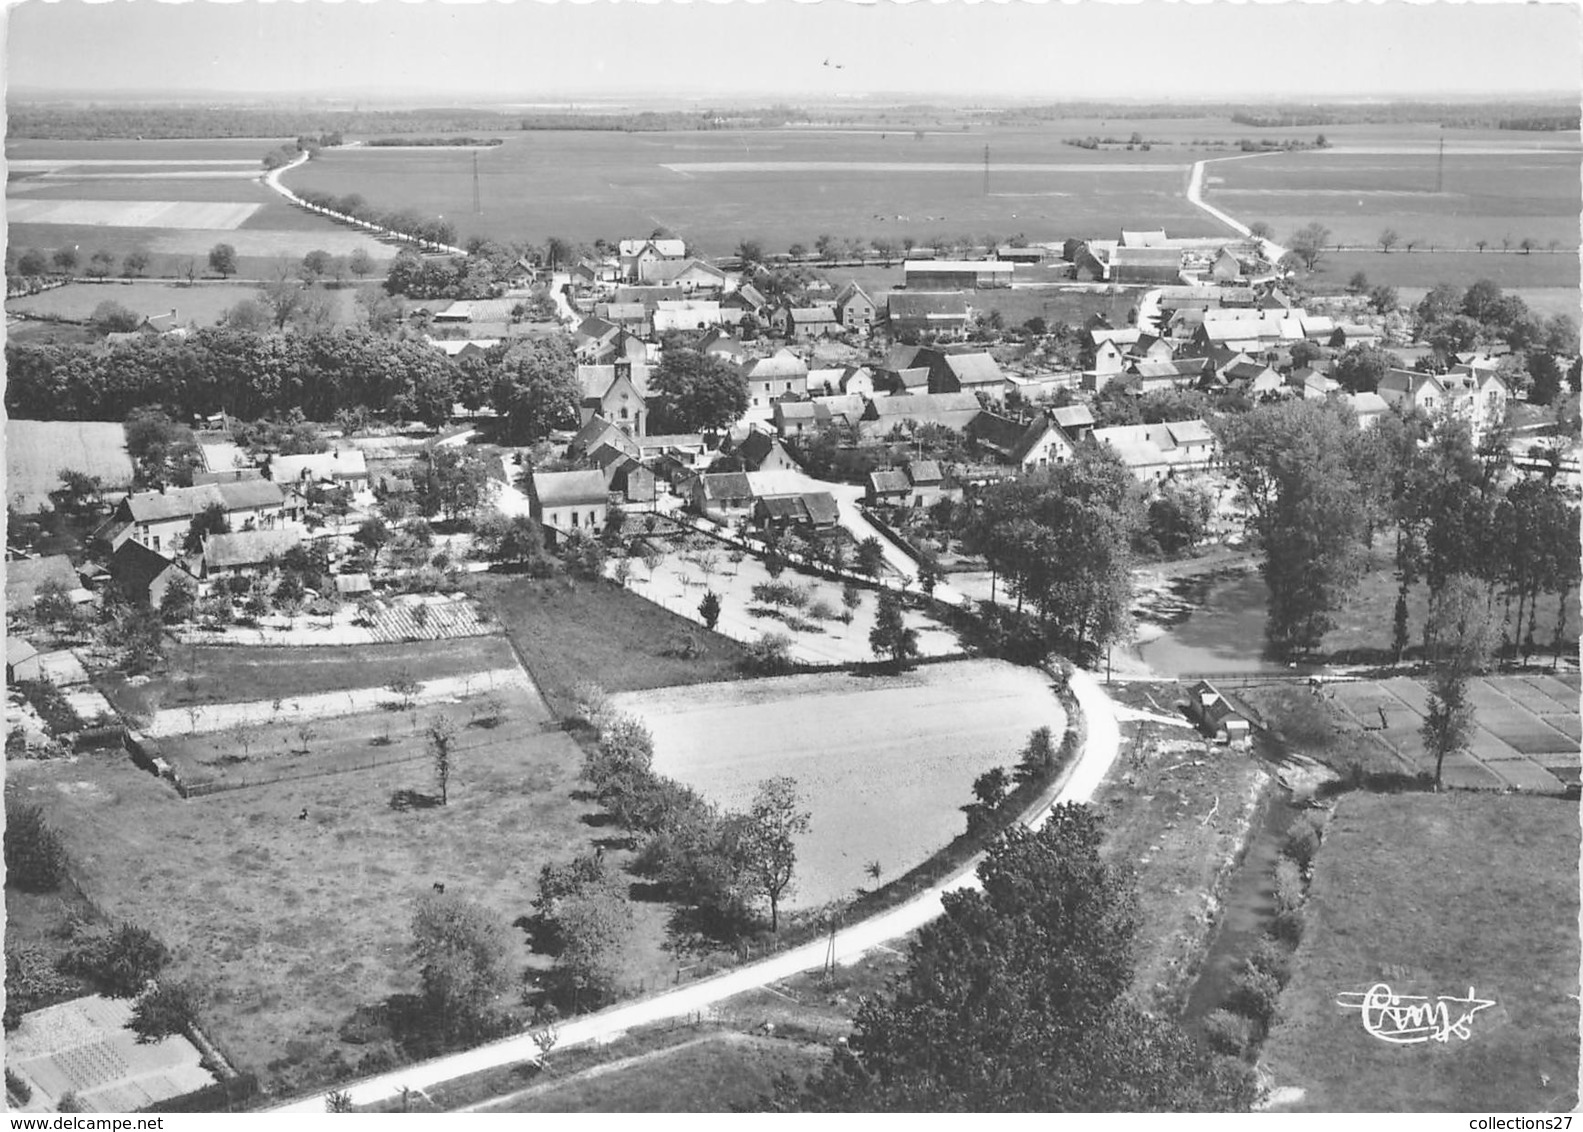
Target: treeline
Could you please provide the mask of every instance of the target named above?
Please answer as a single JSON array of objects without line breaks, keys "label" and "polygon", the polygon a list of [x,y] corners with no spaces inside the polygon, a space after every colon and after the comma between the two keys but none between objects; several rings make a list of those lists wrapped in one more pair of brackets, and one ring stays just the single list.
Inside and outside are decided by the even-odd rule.
[{"label": "treeline", "polygon": [[1293,128],[1298,127],[1330,125],[1339,121],[1334,113],[1311,110],[1298,111],[1276,108],[1261,113],[1239,112],[1231,115],[1231,119],[1234,123],[1260,128],[1284,127]]},{"label": "treeline", "polygon": [[490,406],[503,416],[510,436],[526,439],[541,437],[551,428],[575,424],[578,396],[574,360],[564,339],[520,339],[497,346],[483,355],[454,360],[423,341],[385,337],[358,328],[294,335],[212,328],[195,331],[183,338],[147,337],[113,346],[6,344],[6,408],[12,417],[47,420],[120,420],[141,408],[163,408],[178,420],[221,413],[249,420],[300,412],[307,420],[328,422],[343,413],[374,414],[389,420],[415,420],[437,426],[447,421],[456,402],[472,410]]},{"label": "treeline", "polygon": [[64,106],[20,104],[8,108],[8,132],[11,136],[71,140],[127,138],[244,138],[331,134],[444,134],[511,129],[516,116],[486,110],[434,109],[363,111],[245,107],[208,107],[185,105],[126,106]]},{"label": "treeline", "polygon": [[412,209],[385,210],[371,205],[359,194],[354,193],[341,196],[310,189],[292,190],[298,198],[311,207],[325,210],[353,220],[376,226],[405,237],[425,243],[453,245],[458,235],[453,224],[436,216],[425,216]]},{"label": "treeline", "polygon": [[367,140],[363,144],[369,147],[492,147],[504,145],[504,138],[477,138],[469,136],[440,137],[435,135],[425,137],[386,137]]},{"label": "treeline", "polygon": [[1497,129],[1523,131],[1560,131],[1577,130],[1583,127],[1583,116],[1575,112],[1571,114],[1532,116],[1518,118],[1502,119],[1497,122]]}]

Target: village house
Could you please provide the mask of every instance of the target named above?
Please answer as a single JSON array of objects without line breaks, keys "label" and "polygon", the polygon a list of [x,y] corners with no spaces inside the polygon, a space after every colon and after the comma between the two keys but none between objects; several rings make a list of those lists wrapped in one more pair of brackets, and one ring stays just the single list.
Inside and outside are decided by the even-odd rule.
[{"label": "village house", "polygon": [[19,682],[38,679],[42,674],[38,650],[26,640],[8,635],[6,641],[6,682],[8,686],[13,686]]},{"label": "village house", "polygon": [[621,281],[644,284],[657,281],[662,264],[683,262],[687,259],[685,241],[678,239],[625,239],[618,243],[618,273]]},{"label": "village house", "polygon": [[1036,265],[1044,262],[1049,255],[1048,249],[1038,245],[1029,246],[1001,245],[995,249],[995,259],[1015,264]]},{"label": "village house", "polygon": [[778,438],[755,428],[751,430],[738,442],[721,446],[722,455],[735,457],[741,461],[742,469],[747,472],[776,471],[801,471],[800,467],[792,457]]},{"label": "village house", "polygon": [[155,551],[134,540],[128,540],[120,545],[109,558],[105,566],[118,588],[134,600],[157,609],[170,585],[177,584],[196,589],[197,575],[202,570],[202,556],[168,556]]},{"label": "village house", "polygon": [[184,488],[169,488],[131,493],[119,505],[111,521],[110,543],[113,549],[134,538],[148,548],[169,556],[178,553],[195,517],[212,506],[220,506],[233,531],[276,528],[301,518],[301,501],[272,480],[250,479]]},{"label": "village house", "polygon": [[1120,284],[1177,283],[1182,278],[1183,254],[1180,249],[1148,246],[1138,247],[1122,245],[1113,251],[1109,259],[1109,281]]},{"label": "village house", "polygon": [[528,492],[531,517],[543,528],[558,535],[581,531],[594,535],[601,533],[606,523],[609,503],[609,491],[605,472],[597,470],[554,472],[533,471],[528,478]]},{"label": "village house", "polygon": [[1429,374],[1392,368],[1379,383],[1376,393],[1389,405],[1399,411],[1418,410],[1433,419],[1448,416],[1467,421],[1476,442],[1487,429],[1504,420],[1511,390],[1496,372]]},{"label": "village house", "polygon": [[662,258],[649,269],[649,278],[642,281],[679,287],[687,295],[722,294],[726,287],[728,278],[725,272],[698,259],[671,260]]},{"label": "village house", "polygon": [[879,470],[869,474],[865,491],[865,502],[870,506],[880,505],[917,508],[926,508],[941,498],[951,493],[945,486],[945,476],[939,464],[931,460],[910,461],[904,468]]},{"label": "village house", "polygon": [[748,354],[746,347],[728,330],[720,326],[716,326],[708,331],[699,344],[699,351],[732,364],[738,364],[747,358]]},{"label": "village house", "polygon": [[912,333],[939,336],[957,336],[964,332],[970,316],[970,309],[966,295],[960,291],[927,293],[907,292],[891,292],[886,296],[888,326],[893,335]]},{"label": "village house", "polygon": [[621,302],[612,301],[595,304],[594,316],[602,321],[612,323],[632,334],[643,336],[651,333],[650,310],[644,303],[635,301]]},{"label": "village house", "polygon": [[1175,348],[1171,340],[1152,334],[1140,333],[1127,352],[1127,358],[1151,362],[1170,362],[1175,354]]},{"label": "village house", "polygon": [[703,474],[694,478],[690,486],[690,504],[697,513],[718,522],[727,522],[746,517],[751,514],[756,497],[747,475],[741,472]]},{"label": "village house", "polygon": [[938,260],[905,260],[903,264],[904,287],[911,291],[952,291],[964,288],[986,288],[1010,286],[1014,273],[1014,265],[1009,262],[994,260],[964,261]]},{"label": "village house", "polygon": [[799,307],[787,303],[774,310],[769,319],[772,332],[778,336],[796,340],[804,340],[841,333],[842,325],[833,306],[829,305],[819,305]]},{"label": "village house", "polygon": [[783,347],[770,357],[750,361],[741,370],[749,395],[749,415],[768,420],[772,414],[774,400],[788,396],[800,399],[807,396],[808,366],[798,355]]},{"label": "village house", "polygon": [[1192,420],[1152,425],[1127,425],[1093,430],[1092,436],[1096,442],[1110,445],[1136,478],[1145,482],[1157,482],[1182,474],[1204,470],[1213,462],[1215,450],[1214,437],[1203,420]]},{"label": "village house", "polygon": [[916,356],[916,364],[929,366],[928,392],[936,393],[982,392],[998,400],[1003,398],[1009,386],[1004,374],[992,356],[985,351],[959,352],[925,349]]},{"label": "village house", "polygon": [[1280,374],[1269,366],[1253,361],[1235,362],[1225,368],[1222,374],[1222,380],[1227,387],[1235,390],[1255,400],[1281,392],[1285,386]]},{"label": "village house", "polygon": [[1142,395],[1167,389],[1197,387],[1207,370],[1207,360],[1196,358],[1183,358],[1175,360],[1131,362],[1127,368],[1127,387],[1138,395]]},{"label": "village house", "polygon": [[757,499],[751,511],[755,526],[782,531],[792,527],[803,527],[819,530],[833,529],[838,523],[838,507],[834,496],[826,492],[814,492],[791,495],[764,496]]},{"label": "village house", "polygon": [[849,281],[835,294],[834,307],[841,326],[848,331],[867,334],[872,327],[876,313],[876,307],[873,301],[855,281]]},{"label": "village house", "polygon": [[639,459],[642,450],[637,440],[621,427],[596,413],[574,436],[567,449],[567,456],[571,459],[593,458],[595,453],[604,448],[610,448]]},{"label": "village house", "polygon": [[1378,393],[1366,392],[1347,395],[1347,401],[1357,418],[1360,429],[1372,427],[1382,416],[1390,411],[1390,405]]},{"label": "village house", "polygon": [[580,423],[585,426],[597,415],[639,437],[646,432],[648,415],[646,404],[649,366],[622,360],[609,365],[578,365],[576,377],[582,393],[579,409]]},{"label": "village house", "polygon": [[766,297],[751,283],[744,283],[735,290],[728,293],[722,298],[721,303],[723,308],[757,316],[761,314],[768,305]]},{"label": "village house", "polygon": [[1334,349],[1345,349],[1355,346],[1377,346],[1381,340],[1382,334],[1379,328],[1366,324],[1344,322],[1337,324],[1327,344]]}]

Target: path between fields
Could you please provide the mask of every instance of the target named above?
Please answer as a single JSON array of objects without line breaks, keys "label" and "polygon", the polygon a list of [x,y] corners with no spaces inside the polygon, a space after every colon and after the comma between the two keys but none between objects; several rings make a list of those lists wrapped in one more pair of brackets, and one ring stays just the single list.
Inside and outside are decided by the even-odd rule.
[{"label": "path between fields", "polygon": [[[841,930],[832,938],[821,938],[770,958],[646,999],[567,1021],[558,1027],[556,1049],[615,1039],[632,1029],[702,1011],[728,998],[822,966],[832,957],[843,966],[935,919],[943,911],[942,898],[947,891],[981,887],[975,871],[983,856],[975,856],[953,875],[905,903]],[[349,1085],[345,1089],[356,1106],[398,1097],[403,1089],[427,1089],[448,1080],[537,1058],[541,1052],[531,1034],[520,1034],[495,1043],[410,1066]],[[1121,737],[1113,705],[1091,673],[1075,670],[1069,682],[1086,726],[1085,742],[1067,777],[1049,804],[1089,801],[1117,756]],[[318,1093],[269,1110],[279,1112],[324,1113],[327,1094]],[[1048,806],[1026,824],[1036,829],[1049,814]]]},{"label": "path between fields", "polygon": [[[1252,238],[1249,226],[1205,201],[1202,195],[1205,167],[1212,161],[1244,160],[1269,155],[1261,153],[1253,153],[1201,160],[1193,164],[1186,191],[1186,196],[1189,202],[1231,228],[1242,236]],[[1267,239],[1260,239],[1261,253],[1271,264],[1278,264],[1289,250]]]},{"label": "path between fields", "polygon": [[[158,738],[218,732],[239,723],[258,725],[361,714],[381,710],[397,698],[387,687],[381,686],[262,700],[165,709],[156,712],[145,733]],[[525,672],[516,666],[457,676],[422,681],[420,690],[412,697],[413,706],[424,706],[494,690],[520,687],[537,696],[539,692]]]}]

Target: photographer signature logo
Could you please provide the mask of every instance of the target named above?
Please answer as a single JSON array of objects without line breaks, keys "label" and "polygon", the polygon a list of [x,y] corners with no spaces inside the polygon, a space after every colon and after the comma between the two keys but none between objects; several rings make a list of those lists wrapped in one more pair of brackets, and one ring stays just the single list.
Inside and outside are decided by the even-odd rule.
[{"label": "photographer signature logo", "polygon": [[1495,1005],[1495,1001],[1476,998],[1474,988],[1469,987],[1467,997],[1398,995],[1386,983],[1376,983],[1364,992],[1344,992],[1337,996],[1337,1006],[1360,1012],[1365,1031],[1380,1040],[1394,1044],[1416,1044],[1432,1041],[1447,1043],[1453,1035],[1466,1041],[1471,1035],[1470,1024],[1476,1014]]}]

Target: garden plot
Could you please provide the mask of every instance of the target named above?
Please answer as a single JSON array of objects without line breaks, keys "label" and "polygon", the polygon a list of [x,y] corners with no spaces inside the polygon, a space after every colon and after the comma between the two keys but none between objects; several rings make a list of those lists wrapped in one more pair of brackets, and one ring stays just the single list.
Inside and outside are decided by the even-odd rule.
[{"label": "garden plot", "polygon": [[1012,767],[1032,730],[1049,725],[1059,743],[1067,721],[1045,674],[995,660],[929,665],[908,673],[879,677],[826,673],[630,693],[613,697],[613,707],[639,715],[654,736],[655,769],[690,786],[724,807],[745,807],[762,779],[782,774],[794,777],[812,818],[809,832],[798,839],[798,881],[784,908],[811,908],[903,874],[965,830],[961,806],[971,801],[973,780],[992,767]]}]

